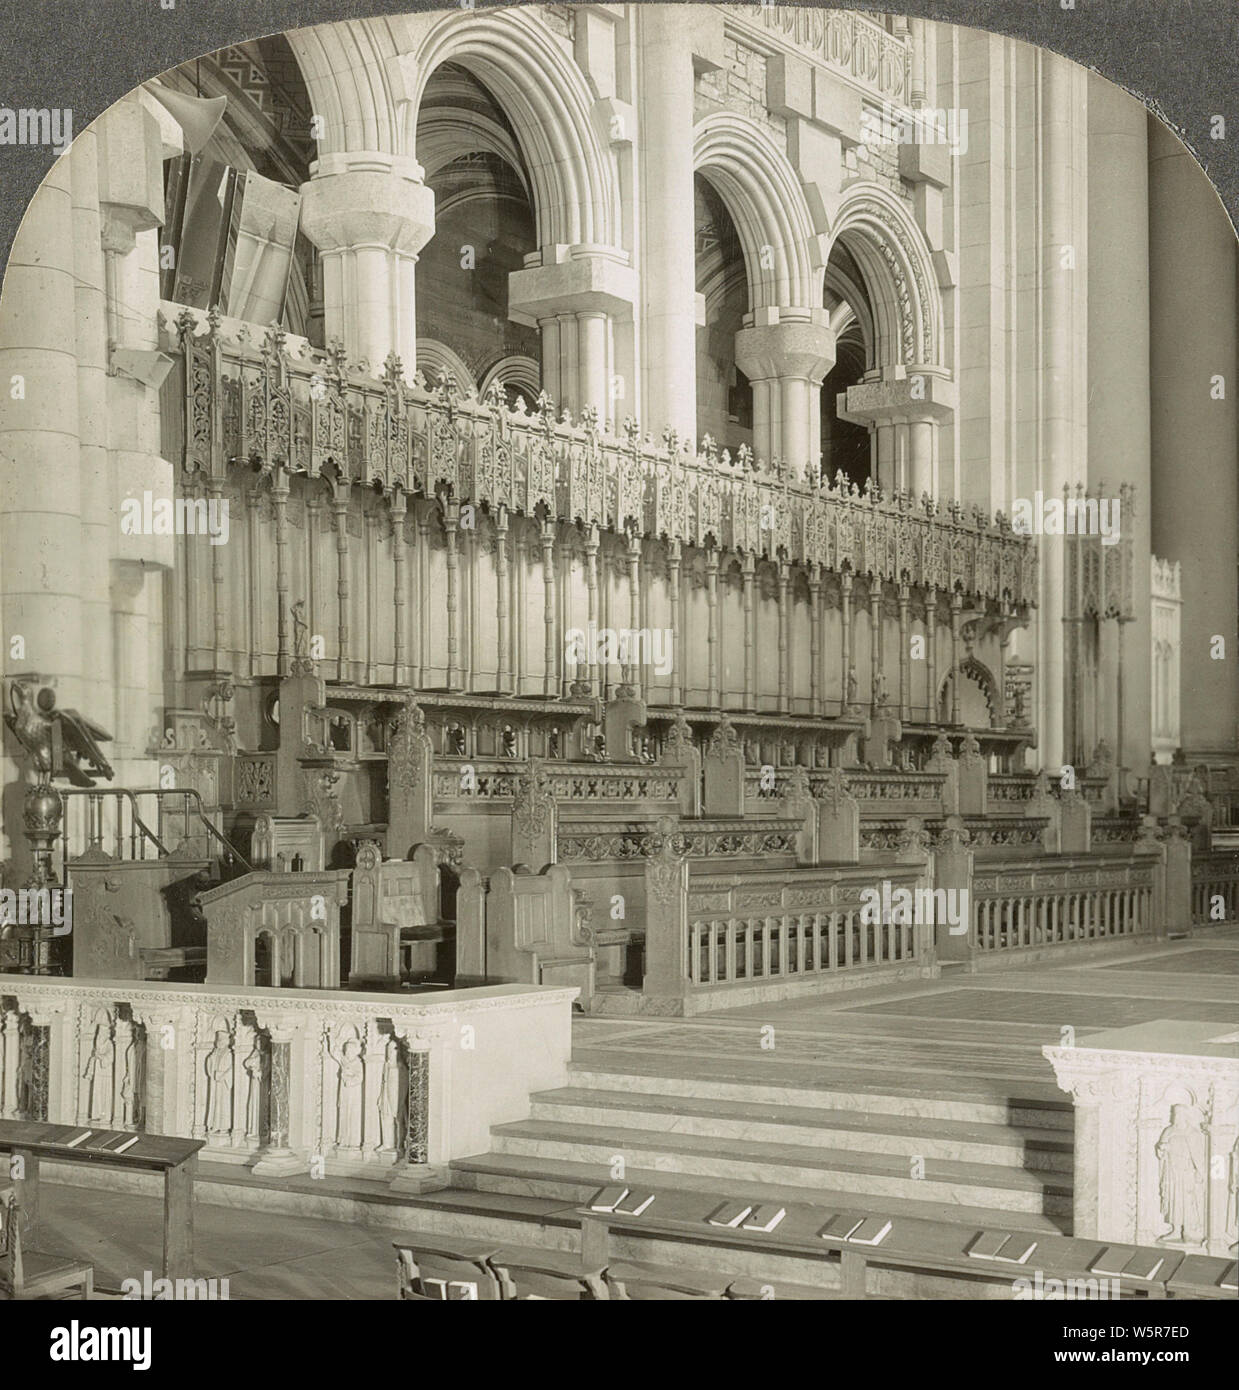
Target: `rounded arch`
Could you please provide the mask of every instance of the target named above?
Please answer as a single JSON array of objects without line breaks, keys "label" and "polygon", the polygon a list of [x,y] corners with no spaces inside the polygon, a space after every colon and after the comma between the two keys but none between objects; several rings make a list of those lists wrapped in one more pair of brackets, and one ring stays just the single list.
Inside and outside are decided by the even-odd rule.
[{"label": "rounded arch", "polygon": [[820,308],[824,265],[815,227],[798,177],[782,150],[759,124],[732,112],[716,110],[697,123],[694,132],[694,171],[706,178],[725,202],[741,240],[749,289],[749,311],[763,307]]},{"label": "rounded arch", "polygon": [[319,162],[334,156],[381,155],[394,162],[403,152],[399,112],[406,97],[400,67],[392,62],[396,55],[388,28],[382,20],[346,20],[289,31],[287,37],[309,91],[315,116],[323,118],[317,135]]},{"label": "rounded arch", "polygon": [[880,184],[853,184],[842,196],[830,234],[832,247],[839,242],[847,248],[863,276],[873,317],[874,366],[879,368],[897,365],[939,365],[944,355],[941,298],[931,252],[911,212],[897,196]]},{"label": "rounded arch", "polygon": [[454,381],[461,393],[469,397],[477,392],[473,374],[464,360],[452,348],[434,338],[418,337],[416,345],[418,369],[430,383],[436,384],[445,377]]},{"label": "rounded arch", "polygon": [[448,61],[465,68],[488,88],[511,122],[531,182],[540,244],[591,244],[613,246],[619,243],[617,174],[612,156],[596,134],[592,117],[593,99],[584,78],[540,20],[524,11],[493,14],[470,10],[444,18],[409,46],[410,69],[416,73],[407,103],[401,107],[400,148],[415,156],[418,116],[426,83],[435,70]]}]

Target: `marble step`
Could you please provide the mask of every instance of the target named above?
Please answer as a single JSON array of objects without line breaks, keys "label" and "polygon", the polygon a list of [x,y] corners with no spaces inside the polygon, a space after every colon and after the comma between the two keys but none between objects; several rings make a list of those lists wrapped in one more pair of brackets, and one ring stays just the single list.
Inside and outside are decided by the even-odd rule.
[{"label": "marble step", "polygon": [[853,1110],[918,1118],[1058,1131],[1070,1136],[1074,1130],[1071,1100],[1054,1088],[1025,1083],[932,1082],[911,1078],[894,1081],[889,1076],[859,1069],[833,1068],[820,1078],[797,1074],[792,1080],[785,1069],[776,1072],[759,1061],[737,1063],[728,1058],[726,1076],[716,1068],[693,1067],[693,1059],[680,1057],[664,1062],[644,1057],[619,1064],[613,1052],[596,1060],[576,1053],[568,1069],[573,1088],[740,1102],[758,1108],[767,1107],[776,1095],[780,1104],[827,1110]]},{"label": "marble step", "polygon": [[539,1159],[564,1159],[596,1164],[600,1175],[605,1175],[618,1155],[631,1167],[647,1168],[666,1175],[692,1174],[723,1179],[731,1186],[746,1183],[776,1183],[805,1188],[824,1187],[879,1199],[887,1197],[932,1200],[1026,1212],[1058,1214],[1071,1211],[1069,1175],[1042,1175],[1008,1167],[940,1159],[926,1161],[922,1178],[912,1178],[909,1159],[890,1154],[861,1153],[815,1145],[763,1143],[608,1126],[571,1125],[529,1120],[493,1126],[491,1136],[493,1151]]},{"label": "marble step", "polygon": [[[803,1203],[822,1208],[824,1220],[835,1211],[855,1209],[950,1222],[981,1229],[994,1226],[1023,1231],[1066,1233],[1070,1230],[1070,1213],[1048,1215],[1039,1211],[1016,1211],[1008,1208],[934,1199],[923,1193],[918,1199],[896,1196],[868,1197],[850,1187],[832,1187],[824,1182],[810,1188],[785,1182],[745,1180],[720,1185],[718,1177],[685,1172],[673,1175],[650,1167],[629,1165],[625,1175],[626,1185],[645,1188],[671,1187],[738,1197],[756,1202]],[[567,1204],[581,1204],[612,1179],[607,1168],[595,1162],[492,1151],[452,1162],[453,1187],[483,1193],[556,1198]]]},{"label": "marble step", "polygon": [[531,1118],[560,1124],[605,1126],[749,1141],[824,1146],[833,1149],[1003,1165],[1023,1169],[1070,1174],[1074,1163],[1071,1137],[1051,1131],[859,1111],[792,1106],[770,1097],[763,1104],[568,1087],[533,1095]]}]

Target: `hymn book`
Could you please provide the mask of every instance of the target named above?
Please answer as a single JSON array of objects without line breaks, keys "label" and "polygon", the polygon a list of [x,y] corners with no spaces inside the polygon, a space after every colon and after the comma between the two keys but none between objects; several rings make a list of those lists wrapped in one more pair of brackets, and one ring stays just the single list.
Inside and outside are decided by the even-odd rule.
[{"label": "hymn book", "polygon": [[724,1203],[708,1217],[709,1224],[733,1229],[744,1223],[754,1210],[749,1204],[737,1203]]},{"label": "hymn book", "polygon": [[967,1253],[970,1257],[993,1260],[1005,1263],[1024,1264],[1036,1248],[1037,1241],[1028,1241],[1027,1237],[1005,1232],[982,1232],[968,1248]]}]

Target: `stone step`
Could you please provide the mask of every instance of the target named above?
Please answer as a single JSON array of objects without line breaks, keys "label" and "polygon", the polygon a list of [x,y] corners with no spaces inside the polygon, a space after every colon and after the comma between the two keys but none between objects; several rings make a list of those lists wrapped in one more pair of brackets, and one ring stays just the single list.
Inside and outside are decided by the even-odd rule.
[{"label": "stone step", "polygon": [[[781,1182],[742,1181],[722,1188],[717,1177],[677,1172],[671,1181],[667,1172],[630,1164],[623,1179],[628,1186],[655,1189],[661,1186],[718,1193],[720,1201],[731,1194],[752,1202],[804,1203],[822,1208],[824,1221],[837,1210],[858,1210],[956,1223],[979,1230],[992,1227],[1046,1233],[1064,1233],[1070,1230],[1070,1214],[1050,1214],[936,1199],[924,1194],[917,1200],[896,1196],[868,1198],[852,1189],[820,1185],[809,1188]],[[486,1193],[554,1198],[569,1204],[581,1204],[612,1180],[608,1167],[592,1162],[494,1151],[454,1161],[451,1165],[454,1188]]]},{"label": "stone step", "polygon": [[722,1077],[692,1066],[693,1059],[680,1057],[669,1063],[646,1057],[618,1063],[613,1052],[596,1058],[577,1053],[568,1067],[573,1088],[740,1102],[758,1108],[769,1106],[776,1095],[780,1104],[827,1110],[846,1110],[913,1117],[928,1121],[954,1121],[1073,1133],[1074,1118],[1070,1100],[1054,1088],[1027,1083],[969,1082],[948,1085],[909,1078],[896,1081],[883,1074],[855,1069],[834,1069],[821,1076],[798,1075],[790,1082],[785,1070],[775,1074],[760,1062],[728,1062],[728,1074]]},{"label": "stone step", "polygon": [[568,1087],[533,1095],[531,1119],[560,1124],[605,1126],[749,1141],[809,1145],[844,1150],[1003,1165],[1021,1169],[1070,1174],[1073,1166],[1071,1137],[1053,1131],[937,1119],[928,1124],[924,1119],[895,1114],[788,1105],[773,1097],[759,1103]]},{"label": "stone step", "polygon": [[923,1177],[911,1177],[909,1160],[898,1156],[784,1143],[761,1143],[609,1126],[569,1125],[530,1120],[492,1127],[492,1150],[539,1160],[560,1159],[596,1164],[601,1176],[609,1172],[615,1156],[622,1156],[626,1164],[668,1175],[690,1174],[725,1179],[731,1188],[748,1183],[774,1183],[805,1188],[822,1187],[878,1199],[889,1197],[941,1201],[1031,1213],[1068,1214],[1072,1203],[1067,1175],[1043,1175],[1007,1167],[941,1159],[925,1161]]}]

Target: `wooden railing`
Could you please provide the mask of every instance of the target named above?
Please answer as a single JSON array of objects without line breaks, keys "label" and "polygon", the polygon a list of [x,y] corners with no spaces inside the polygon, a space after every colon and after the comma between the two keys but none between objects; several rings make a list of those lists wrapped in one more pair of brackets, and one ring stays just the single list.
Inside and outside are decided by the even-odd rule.
[{"label": "wooden railing", "polygon": [[986,865],[974,873],[971,881],[973,945],[980,952],[1003,952],[1066,943],[1128,938],[1151,933],[1155,929],[1156,879],[1154,859],[1143,855],[1136,857],[1093,856],[1049,858],[1040,861]]},{"label": "wooden railing", "polygon": [[1192,920],[1194,924],[1205,925],[1239,921],[1239,852],[1232,850],[1217,850],[1209,852],[1193,851],[1191,860],[1192,878]]},{"label": "wooden railing", "polygon": [[[41,980],[28,976],[0,975],[0,1116],[206,1139],[205,1156],[250,1164],[258,1174],[306,1172],[317,1158],[328,1177],[346,1174],[394,1182],[424,1178],[426,1168],[486,1149],[491,1125],[511,1118],[531,1092],[566,1085],[573,989],[533,989],[511,985],[409,998],[349,992],[224,988],[111,981]],[[468,1028],[471,1045],[461,1049],[462,1029]]]},{"label": "wooden railing", "polygon": [[[536,765],[547,777],[549,791],[558,805],[590,806],[637,809],[650,803],[673,809],[681,803],[687,774],[686,769],[651,765],[544,760]],[[480,758],[476,759],[435,756],[433,778],[435,806],[452,809],[459,803],[510,803],[515,799],[517,779],[527,771],[529,764],[511,759]]]}]

